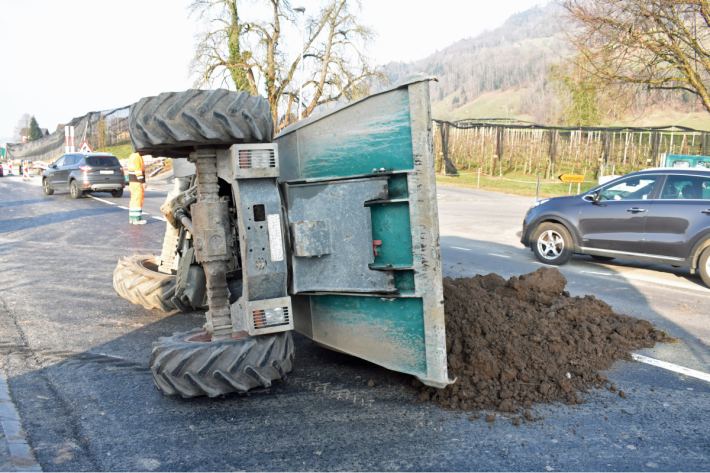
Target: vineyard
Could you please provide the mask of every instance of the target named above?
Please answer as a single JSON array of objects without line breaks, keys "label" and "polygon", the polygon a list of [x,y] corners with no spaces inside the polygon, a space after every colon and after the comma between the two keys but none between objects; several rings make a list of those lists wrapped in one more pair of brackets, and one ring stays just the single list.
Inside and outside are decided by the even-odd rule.
[{"label": "vineyard", "polygon": [[[539,172],[544,180],[562,173],[584,174],[586,179],[597,179],[603,166],[613,167],[615,174],[625,174],[650,167],[660,166],[663,154],[707,155],[710,150],[710,133],[683,127],[659,127],[637,128],[624,127],[602,128],[582,128],[550,127],[520,123],[506,123],[502,120],[482,120],[471,119],[454,122],[435,120],[435,133],[434,142],[438,173],[455,174],[457,169],[495,175],[512,172],[536,176]],[[443,165],[447,159],[451,162],[448,169]]]}]

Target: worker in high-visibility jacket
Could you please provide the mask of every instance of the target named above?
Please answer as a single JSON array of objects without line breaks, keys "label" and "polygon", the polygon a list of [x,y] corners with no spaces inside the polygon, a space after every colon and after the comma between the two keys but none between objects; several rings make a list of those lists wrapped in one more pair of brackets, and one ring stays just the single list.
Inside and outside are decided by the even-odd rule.
[{"label": "worker in high-visibility jacket", "polygon": [[128,163],[128,169],[129,185],[131,193],[131,197],[129,207],[129,223],[133,225],[143,225],[147,222],[142,219],[142,209],[144,201],[144,191],[146,187],[145,172],[145,166],[142,156],[138,153],[134,152],[129,156]]}]

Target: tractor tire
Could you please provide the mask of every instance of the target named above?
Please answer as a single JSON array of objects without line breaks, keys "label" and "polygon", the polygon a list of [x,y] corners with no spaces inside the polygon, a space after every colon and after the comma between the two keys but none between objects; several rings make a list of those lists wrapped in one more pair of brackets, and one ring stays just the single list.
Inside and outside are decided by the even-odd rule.
[{"label": "tractor tire", "polygon": [[134,255],[126,256],[119,260],[113,274],[113,283],[115,291],[123,298],[135,304],[141,305],[147,309],[158,309],[168,313],[178,310],[185,310],[184,305],[178,306],[173,300],[176,284],[176,275],[166,274],[158,272],[154,255]]},{"label": "tractor tire", "polygon": [[150,364],[150,368],[156,387],[166,395],[181,395],[184,399],[204,395],[214,397],[233,392],[243,393],[254,388],[269,388],[273,380],[286,378],[286,374],[292,370],[294,355],[294,346],[290,331],[253,337],[248,336],[222,341],[211,341],[210,335],[200,328],[186,333],[177,333],[153,343]]},{"label": "tractor tire", "polygon": [[252,96],[245,92],[236,92],[223,89],[209,90],[192,89],[182,92],[167,92],[154,97],[144,98],[130,107],[129,128],[133,149],[143,154],[162,155],[174,157],[184,157],[194,150],[193,146],[218,145],[228,145],[240,143],[271,143],[273,136],[273,120],[268,102],[261,96]]}]

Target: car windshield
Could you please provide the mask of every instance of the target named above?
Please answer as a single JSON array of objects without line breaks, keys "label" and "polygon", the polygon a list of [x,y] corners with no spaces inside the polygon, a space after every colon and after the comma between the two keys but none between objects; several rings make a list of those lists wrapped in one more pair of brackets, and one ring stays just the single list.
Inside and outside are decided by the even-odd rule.
[{"label": "car windshield", "polygon": [[121,166],[117,158],[113,156],[106,156],[104,157],[86,157],[85,160],[86,164],[90,166]]}]

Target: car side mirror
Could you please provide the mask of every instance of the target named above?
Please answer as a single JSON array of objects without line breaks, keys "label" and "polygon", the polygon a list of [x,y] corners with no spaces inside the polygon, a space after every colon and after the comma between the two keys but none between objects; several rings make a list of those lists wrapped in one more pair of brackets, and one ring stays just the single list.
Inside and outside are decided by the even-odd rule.
[{"label": "car side mirror", "polygon": [[595,203],[599,201],[600,197],[600,195],[599,191],[596,191],[590,194],[586,194],[583,198],[583,200],[591,203]]},{"label": "car side mirror", "polygon": [[48,167],[52,169],[54,169],[58,166],[55,164],[50,164]]}]

